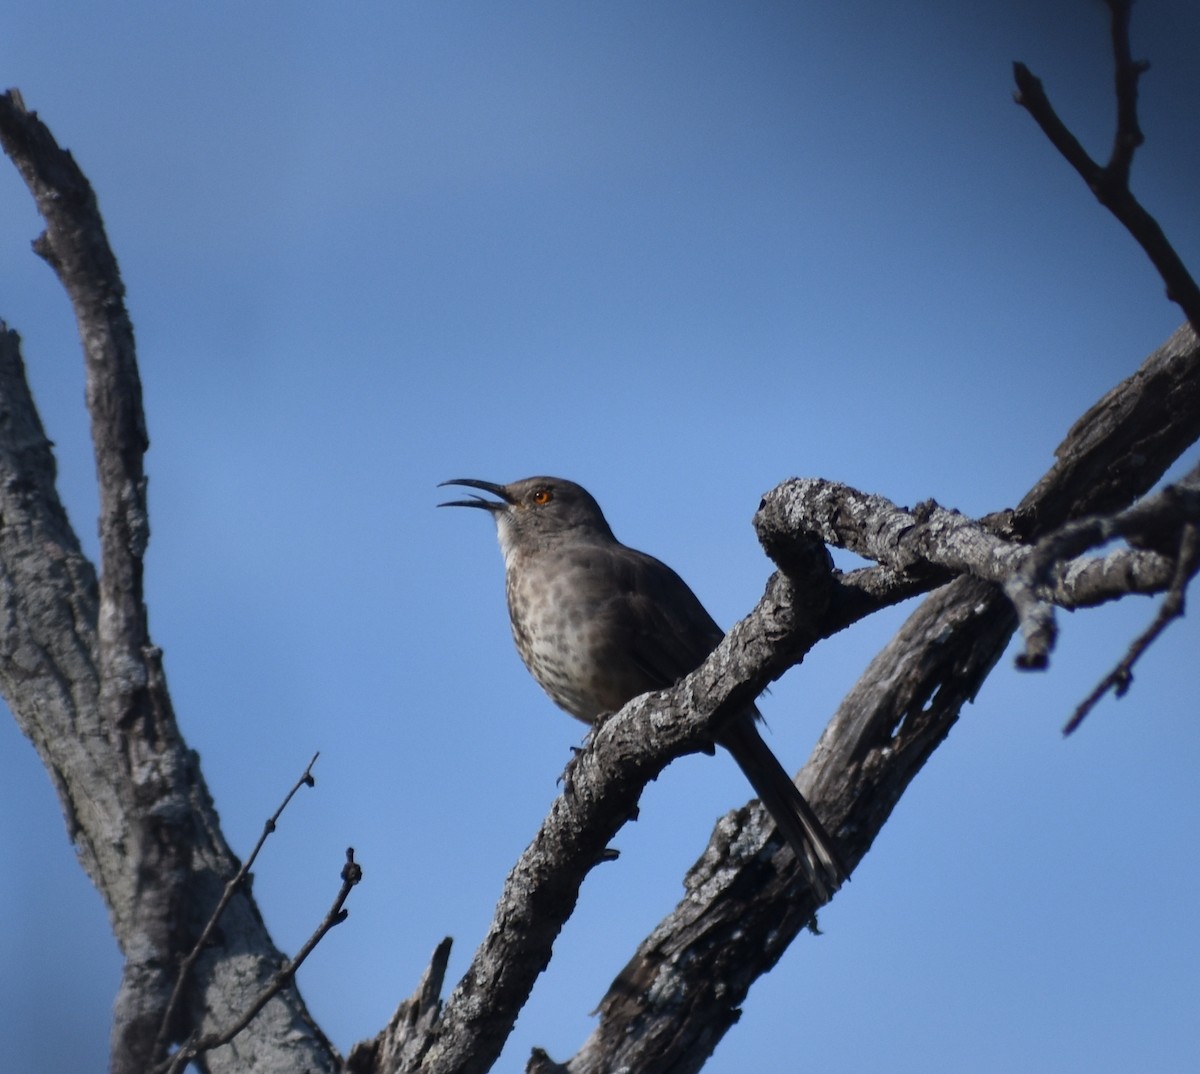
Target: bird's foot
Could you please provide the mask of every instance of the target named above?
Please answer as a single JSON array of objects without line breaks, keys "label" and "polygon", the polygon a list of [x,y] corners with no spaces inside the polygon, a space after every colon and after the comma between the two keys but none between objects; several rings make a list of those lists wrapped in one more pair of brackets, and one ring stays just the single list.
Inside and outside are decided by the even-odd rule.
[{"label": "bird's foot", "polygon": [[574,773],[580,758],[585,751],[586,743],[583,747],[570,746],[572,755],[557,780],[557,784],[562,786],[565,794],[573,796],[574,792]]}]

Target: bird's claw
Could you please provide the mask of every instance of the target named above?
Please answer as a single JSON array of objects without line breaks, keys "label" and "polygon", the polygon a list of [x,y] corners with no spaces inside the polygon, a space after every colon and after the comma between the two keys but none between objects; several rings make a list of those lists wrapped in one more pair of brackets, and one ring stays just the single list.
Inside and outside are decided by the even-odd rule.
[{"label": "bird's claw", "polygon": [[556,782],[563,788],[565,794],[573,796],[574,792],[574,771],[586,747],[570,746],[572,755]]}]

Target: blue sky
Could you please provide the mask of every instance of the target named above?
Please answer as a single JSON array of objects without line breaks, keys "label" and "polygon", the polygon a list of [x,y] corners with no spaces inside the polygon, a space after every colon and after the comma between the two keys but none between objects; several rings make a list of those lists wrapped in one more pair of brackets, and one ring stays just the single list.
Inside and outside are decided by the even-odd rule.
[{"label": "blue sky", "polygon": [[[46,0],[6,14],[0,66],[95,184],[130,295],[151,432],[148,597],[181,725],[202,761],[229,839],[242,854],[316,749],[318,787],[295,800],[256,868],[255,892],[278,944],[295,951],[333,899],[344,848],[353,844],[366,871],[345,923],[326,938],[300,976],[314,1014],[341,1049],[377,1030],[412,987],[439,938],[454,935],[453,979],[483,933],[506,871],[535,830],[581,728],[539,694],[510,646],[495,539],[483,515],[435,511],[440,479],[559,473],[591,488],[620,538],[671,562],[726,625],[752,608],[770,571],[749,523],[762,492],[792,474],[838,479],[905,504],[929,497],[974,515],[1012,505],[1043,471],[1072,421],[1181,322],[1148,262],[1011,100],[1011,61],[1025,60],[1093,154],[1108,153],[1112,107],[1106,20],[1100,2],[763,3],[71,4]],[[1058,728],[1154,613],[1144,601],[1065,618],[1051,673],[1019,675],[1006,658],[903,801],[853,881],[755,991],[706,1070],[1107,1071],[1187,1069],[1200,1054],[1200,935],[1194,915],[1198,661],[1195,621],[1178,624],[1148,656],[1127,699],[1107,702],[1064,744]],[[13,1068],[49,1074],[103,1066],[119,963],[102,904],[76,865],[47,776],[10,721],[0,725],[0,1035]],[[727,757],[679,762],[646,791],[640,820],[618,835],[621,860],[594,873],[498,1069],[519,1070],[533,1044],[570,1056],[592,1026],[589,1013],[640,937],[673,905],[715,818],[750,795]],[[18,330],[61,470],[61,489],[85,546],[95,550],[95,495],[74,323],[57,282],[27,248],[40,226],[14,171],[0,167],[0,315]],[[1195,4],[1177,0],[1136,7],[1134,51],[1149,58],[1134,186],[1195,272],[1200,268]],[[797,769],[838,701],[904,613],[885,615],[821,646],[763,701],[774,749]]]}]

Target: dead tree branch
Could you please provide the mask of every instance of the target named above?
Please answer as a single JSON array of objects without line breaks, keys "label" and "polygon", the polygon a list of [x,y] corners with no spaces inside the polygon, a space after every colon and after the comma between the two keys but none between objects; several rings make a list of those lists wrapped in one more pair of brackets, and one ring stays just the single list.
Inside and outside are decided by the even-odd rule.
[{"label": "dead tree branch", "polygon": [[158,1068],[167,1074],[177,1074],[193,1059],[234,1041],[258,1016],[267,1004],[293,981],[296,972],[328,932],[346,919],[348,913],[344,905],[351,891],[362,879],[362,869],[354,859],[353,847],[346,850],[346,862],[341,872],[342,884],[330,908],[320,923],[295,957],[279,968],[265,988],[250,1002],[245,1010],[225,1029],[202,1036],[194,1036],[184,1043],[171,1059]]},{"label": "dead tree branch", "polygon": [[1153,216],[1146,211],[1128,187],[1134,153],[1143,140],[1137,116],[1137,94],[1139,77],[1148,69],[1148,62],[1132,60],[1129,38],[1129,22],[1132,0],[1106,0],[1111,16],[1111,35],[1114,49],[1117,119],[1112,151],[1106,165],[1097,164],[1053,109],[1042,83],[1022,62],[1014,63],[1014,76],[1017,86],[1016,101],[1030,113],[1048,139],[1084,180],[1098,200],[1122,223],[1147,254],[1166,285],[1167,297],[1179,305],[1195,331],[1200,332],[1200,289]]},{"label": "dead tree branch", "polygon": [[[0,681],[10,708],[54,779],[82,863],[109,907],[114,933],[126,957],[115,1016],[111,1068],[117,1074],[142,1074],[159,1058],[153,1053],[180,960],[187,955],[238,862],[226,844],[195,757],[178,733],[158,650],[149,638],[142,594],[142,558],[148,533],[142,456],[147,442],[130,324],[119,277],[91,188],[73,160],[14,91],[0,96],[0,142],[31,190],[48,227],[34,247],[51,263],[72,300],[84,349],[101,503],[102,576],[86,560],[57,497],[54,460],[29,391],[15,333],[5,331],[0,343],[0,491],[0,572],[6,582],[0,648]],[[196,964],[172,1037],[229,1024],[282,963],[251,900],[241,891],[222,915],[226,946],[206,949]],[[247,1056],[255,1056],[256,1069],[283,1069],[303,1051],[310,1069],[333,1071],[336,1055],[312,1025],[293,986],[274,999],[237,1055],[226,1047],[206,1058],[211,1072],[245,1070]]]},{"label": "dead tree branch", "polygon": [[[248,875],[268,837],[275,832],[279,820],[292,799],[302,786],[312,787],[316,784],[311,770],[319,756],[318,752],[311,759],[302,774],[286,795],[277,809],[265,823],[261,834],[250,854],[224,888],[221,897],[193,946],[178,966],[174,986],[155,1042],[154,1055],[165,1054],[169,1038],[169,1030],[189,975],[201,953],[209,944],[223,912]],[[209,1044],[205,1051],[218,1045]]]},{"label": "dead tree branch", "polygon": [[944,582],[964,572],[1011,589],[1010,599],[1071,608],[1095,605],[1133,593],[1163,592],[1174,576],[1174,561],[1155,552],[1126,549],[1107,557],[1080,557],[1080,553],[1115,536],[1161,536],[1163,529],[1177,530],[1200,511],[1200,497],[1183,482],[1163,492],[1162,496],[1115,517],[1101,517],[1062,528],[1034,547],[999,537],[987,520],[976,521],[929,501],[911,509],[898,507],[882,496],[863,493],[836,482],[797,478],[783,483],[764,498],[755,522],[762,540],[790,529],[875,560],[891,569],[893,578],[908,577],[914,585]]},{"label": "dead tree branch", "polygon": [[1200,568],[1200,531],[1193,523],[1184,528],[1174,575],[1170,588],[1154,620],[1144,633],[1133,642],[1122,661],[1109,673],[1077,708],[1063,730],[1064,735],[1072,734],[1104,695],[1111,689],[1117,697],[1125,696],[1132,682],[1134,665],[1171,622],[1183,616],[1186,586]]},{"label": "dead tree branch", "polygon": [[[1002,582],[1019,615],[1026,646],[1018,658],[1018,667],[1037,669],[1046,667],[1054,643],[1056,630],[1048,587],[1051,575],[1070,575],[1075,569],[1083,569],[1074,558],[1086,550],[1119,538],[1141,543],[1161,544],[1165,539],[1177,547],[1190,525],[1200,520],[1200,466],[1181,481],[1115,515],[1091,516],[1063,525],[1040,540]],[[1179,579],[1173,564],[1172,571],[1161,587],[1178,585]]]},{"label": "dead tree branch", "polygon": [[347,1059],[346,1074],[367,1074],[420,1069],[421,1055],[386,1050],[397,1047],[414,1046],[420,1049],[433,1037],[442,1007],[441,998],[452,942],[448,936],[439,943],[412,996],[401,1003],[389,1023],[377,1037],[356,1045]]}]

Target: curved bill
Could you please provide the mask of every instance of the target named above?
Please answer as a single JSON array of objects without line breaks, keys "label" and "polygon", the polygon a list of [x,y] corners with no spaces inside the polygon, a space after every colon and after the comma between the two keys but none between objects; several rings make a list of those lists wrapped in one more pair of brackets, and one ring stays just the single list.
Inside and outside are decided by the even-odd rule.
[{"label": "curved bill", "polygon": [[474,495],[469,499],[450,501],[439,504],[436,506],[455,506],[480,508],[495,512],[514,502],[513,498],[504,485],[476,479],[452,479],[439,483],[438,487],[453,486],[462,486],[481,489],[501,498],[499,502]]}]

